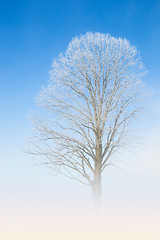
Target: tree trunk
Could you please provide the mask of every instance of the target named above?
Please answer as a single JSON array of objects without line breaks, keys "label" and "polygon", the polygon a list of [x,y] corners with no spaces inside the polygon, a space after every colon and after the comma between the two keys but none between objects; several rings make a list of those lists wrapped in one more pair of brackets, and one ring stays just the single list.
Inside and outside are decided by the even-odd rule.
[{"label": "tree trunk", "polygon": [[94,181],[92,187],[93,202],[95,210],[99,212],[100,211],[101,199],[101,176],[102,154],[102,144],[101,135],[99,132],[96,137],[96,156],[94,164]]},{"label": "tree trunk", "polygon": [[98,165],[98,164],[95,165],[94,178],[94,182],[92,186],[92,192],[93,200],[94,210],[98,212],[100,211],[101,201],[101,170],[99,166]]}]

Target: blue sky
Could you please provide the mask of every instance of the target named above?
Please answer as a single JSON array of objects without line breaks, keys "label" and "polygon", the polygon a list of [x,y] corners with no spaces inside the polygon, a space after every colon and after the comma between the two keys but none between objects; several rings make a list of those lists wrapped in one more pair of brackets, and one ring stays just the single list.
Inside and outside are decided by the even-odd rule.
[{"label": "blue sky", "polygon": [[0,106],[1,110],[0,127],[1,136],[0,143],[1,150],[0,171],[2,179],[0,185],[2,188],[2,194],[12,194],[22,190],[24,185],[29,194],[31,186],[34,190],[48,187],[48,192],[51,185],[51,177],[47,175],[48,172],[38,168],[34,169],[30,168],[32,164],[23,153],[25,146],[26,136],[30,134],[31,125],[27,117],[30,110],[35,108],[35,102],[34,98],[43,83],[45,85],[49,77],[48,73],[53,59],[57,57],[61,52],[64,52],[69,42],[77,35],[83,34],[88,31],[106,33],[110,33],[112,36],[126,38],[139,49],[145,65],[148,71],[148,75],[144,79],[147,85],[153,90],[154,94],[151,101],[155,108],[155,114],[148,124],[155,127],[159,127],[160,113],[159,109],[160,99],[159,95],[160,89],[160,18],[160,0],[105,0],[83,0],[79,1],[73,0],[32,0],[18,1],[0,0]]}]

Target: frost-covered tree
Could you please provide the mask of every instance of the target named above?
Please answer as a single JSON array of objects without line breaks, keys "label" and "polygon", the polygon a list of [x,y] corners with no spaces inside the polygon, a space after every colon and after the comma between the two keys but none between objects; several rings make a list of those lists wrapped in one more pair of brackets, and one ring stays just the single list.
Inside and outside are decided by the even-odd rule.
[{"label": "frost-covered tree", "polygon": [[74,38],[69,45],[65,53],[60,55],[53,63],[50,73],[50,80],[47,86],[42,88],[37,98],[39,104],[43,110],[41,117],[35,117],[34,122],[37,132],[34,144],[34,153],[39,155],[43,158],[43,162],[52,168],[57,172],[76,179],[85,184],[87,184],[91,187],[95,203],[99,203],[101,194],[101,179],[102,173],[108,165],[112,163],[112,156],[124,146],[125,146],[129,131],[132,127],[130,124],[140,110],[140,100],[142,96],[143,86],[141,79],[145,72],[139,53],[134,45],[133,47],[126,39],[112,37],[108,34],[92,33],[89,32],[84,35]]}]

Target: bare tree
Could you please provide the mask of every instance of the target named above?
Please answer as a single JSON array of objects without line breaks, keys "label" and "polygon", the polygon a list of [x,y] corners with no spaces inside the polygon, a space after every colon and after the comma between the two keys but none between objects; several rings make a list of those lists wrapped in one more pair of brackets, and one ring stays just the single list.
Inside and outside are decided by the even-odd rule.
[{"label": "bare tree", "polygon": [[112,157],[114,153],[122,148],[126,143],[129,131],[132,127],[131,123],[139,111],[141,106],[140,101],[143,90],[143,86],[141,79],[145,72],[140,56],[135,46],[131,46],[129,42],[125,39],[111,37],[110,35],[97,33],[87,33],[73,39],[66,50],[65,54],[61,54],[53,63],[50,73],[50,80],[47,86],[42,88],[37,98],[39,104],[43,109],[43,114],[39,117],[34,117],[34,122],[37,132],[34,142],[34,154],[41,155],[44,163],[51,167],[57,172],[78,180],[83,183],[91,186],[95,203],[99,203],[101,195],[101,177],[102,173],[108,165],[112,163]]}]

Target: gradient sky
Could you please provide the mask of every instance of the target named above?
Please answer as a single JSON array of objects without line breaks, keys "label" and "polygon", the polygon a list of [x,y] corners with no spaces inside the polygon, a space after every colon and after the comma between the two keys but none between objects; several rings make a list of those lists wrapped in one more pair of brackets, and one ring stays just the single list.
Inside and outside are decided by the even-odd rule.
[{"label": "gradient sky", "polygon": [[[105,0],[83,0],[79,1],[73,0],[32,0],[18,1],[0,0],[0,107],[1,111],[0,124],[0,147],[1,151],[0,166],[0,209],[2,213],[0,220],[2,228],[2,239],[24,239],[24,233],[27,228],[28,234],[33,232],[38,233],[38,224],[36,220],[43,217],[51,227],[55,210],[58,218],[58,209],[62,211],[72,205],[79,206],[81,193],[85,196],[82,201],[80,209],[85,205],[90,207],[90,192],[84,187],[62,177],[54,178],[49,170],[42,167],[32,167],[32,159],[24,154],[28,137],[31,133],[31,125],[27,117],[30,111],[35,108],[35,97],[42,84],[46,84],[49,77],[48,73],[53,59],[66,50],[67,44],[77,35],[84,34],[88,31],[106,33],[110,33],[112,36],[126,38],[139,49],[148,73],[144,81],[154,94],[150,99],[150,111],[143,120],[143,126],[146,130],[145,135],[146,141],[141,150],[136,150],[134,158],[142,163],[134,168],[143,176],[135,178],[129,170],[122,172],[112,169],[108,171],[108,178],[104,178],[104,208],[107,213],[112,218],[113,224],[110,229],[120,224],[114,218],[121,219],[122,229],[122,239],[128,239],[131,233],[124,230],[128,219],[132,219],[129,230],[139,229],[139,224],[136,225],[136,219],[142,220],[141,238],[133,238],[138,239],[147,239],[145,231],[146,226],[150,226],[150,233],[154,240],[160,239],[160,233],[156,227],[160,219],[160,183],[160,154],[159,150],[160,136],[160,12],[160,0],[150,0]],[[13,229],[12,238],[5,234],[8,229]],[[110,231],[110,239],[116,239],[116,234]],[[134,172],[133,165],[127,167],[124,163],[125,168]],[[147,217],[151,216],[151,222],[145,222]],[[40,226],[46,226],[41,219]],[[19,225],[22,231],[18,234]],[[126,162],[129,156],[125,154]],[[129,235],[124,236],[124,232]],[[107,207],[105,204],[107,199]]]}]

